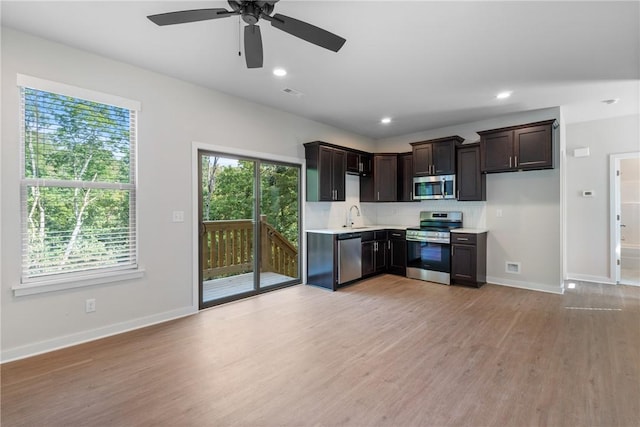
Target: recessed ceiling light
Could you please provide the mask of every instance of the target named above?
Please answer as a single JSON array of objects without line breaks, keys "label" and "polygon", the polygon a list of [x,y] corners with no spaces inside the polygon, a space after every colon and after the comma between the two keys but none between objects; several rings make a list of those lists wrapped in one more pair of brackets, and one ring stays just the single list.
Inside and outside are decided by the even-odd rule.
[{"label": "recessed ceiling light", "polygon": [[380,122],[383,124],[387,124],[391,123],[391,118],[389,117],[386,117],[382,118]]},{"label": "recessed ceiling light", "polygon": [[510,91],[505,91],[500,93],[499,92],[496,96],[496,99],[504,99],[509,98],[512,94],[512,92]]},{"label": "recessed ceiling light", "polygon": [[621,99],[617,98],[613,98],[615,99],[609,99],[601,101],[603,103],[609,105],[616,104]]},{"label": "recessed ceiling light", "polygon": [[274,76],[283,77],[287,75],[287,71],[283,68],[275,68],[273,71]]}]

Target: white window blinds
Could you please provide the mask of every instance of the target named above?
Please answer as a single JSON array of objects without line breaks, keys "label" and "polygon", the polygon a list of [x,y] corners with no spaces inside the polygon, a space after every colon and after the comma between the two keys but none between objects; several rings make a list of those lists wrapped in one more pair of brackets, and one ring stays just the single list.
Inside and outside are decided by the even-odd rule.
[{"label": "white window blinds", "polygon": [[19,79],[21,102],[22,175],[21,180],[22,244],[22,282],[27,283],[57,277],[84,275],[137,267],[136,217],[136,110],[64,94],[68,86],[60,85],[61,90],[57,93],[50,90],[56,83],[39,84],[39,79]]}]

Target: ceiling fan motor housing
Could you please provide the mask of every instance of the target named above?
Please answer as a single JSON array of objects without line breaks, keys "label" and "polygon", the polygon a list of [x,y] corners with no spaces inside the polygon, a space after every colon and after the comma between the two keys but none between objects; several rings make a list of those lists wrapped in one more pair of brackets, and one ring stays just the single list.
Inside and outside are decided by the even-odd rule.
[{"label": "ceiling fan motor housing", "polygon": [[228,0],[230,7],[235,11],[240,13],[244,22],[250,25],[255,25],[259,20],[262,15],[268,15],[272,12],[274,7],[273,3],[264,1],[242,1]]}]

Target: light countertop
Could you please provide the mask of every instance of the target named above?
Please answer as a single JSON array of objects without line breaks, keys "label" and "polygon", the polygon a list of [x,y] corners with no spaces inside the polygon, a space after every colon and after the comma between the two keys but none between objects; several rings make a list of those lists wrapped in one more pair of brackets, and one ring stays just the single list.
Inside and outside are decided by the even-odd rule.
[{"label": "light countertop", "polygon": [[488,230],[483,228],[459,228],[451,230],[452,233],[460,233],[475,234],[479,234],[488,232]]},{"label": "light countertop", "polygon": [[347,227],[341,227],[322,229],[309,229],[304,231],[311,233],[326,234],[335,234],[350,233],[371,231],[382,230],[405,230],[410,226],[402,225],[369,225],[367,226],[363,226],[351,228]]}]

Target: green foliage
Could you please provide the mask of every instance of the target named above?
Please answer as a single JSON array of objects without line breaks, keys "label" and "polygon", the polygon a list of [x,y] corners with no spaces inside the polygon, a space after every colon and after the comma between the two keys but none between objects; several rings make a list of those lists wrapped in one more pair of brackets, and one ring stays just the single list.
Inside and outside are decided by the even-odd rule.
[{"label": "green foliage", "polygon": [[[256,218],[253,211],[255,196],[254,192],[255,162],[239,160],[237,166],[229,165],[218,166],[215,172],[215,184],[210,194],[207,188],[206,178],[203,173],[203,200],[208,201],[204,205],[203,219],[212,221]],[[277,164],[261,163],[260,168],[260,210],[262,215],[266,215],[268,222],[296,247],[298,246],[298,192],[299,168]],[[207,159],[203,163],[211,164]]]},{"label": "green foliage", "polygon": [[116,264],[128,250],[129,240],[130,192],[126,189],[104,189],[72,186],[73,182],[130,183],[130,112],[124,109],[26,88],[24,92],[24,161],[25,179],[29,178],[64,181],[58,185],[28,185],[26,226],[29,234],[28,258],[30,275],[69,270],[76,264],[88,263],[89,268]]}]

